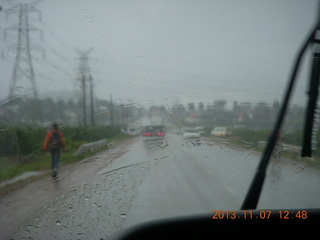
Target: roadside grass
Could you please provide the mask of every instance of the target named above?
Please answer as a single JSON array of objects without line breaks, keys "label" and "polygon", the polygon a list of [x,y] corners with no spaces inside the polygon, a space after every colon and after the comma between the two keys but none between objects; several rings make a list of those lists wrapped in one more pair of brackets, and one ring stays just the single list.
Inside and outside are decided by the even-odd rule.
[{"label": "roadside grass", "polygon": [[[307,157],[300,157],[299,153],[284,150],[284,151],[281,152],[281,158],[290,159],[288,160],[296,161],[300,163],[305,164],[311,167],[316,167],[314,168],[320,169],[320,156],[316,153],[313,154],[315,155],[311,158]],[[258,146],[257,142],[247,142],[243,140],[238,137],[234,137],[232,138],[227,138],[226,137],[225,142],[227,141],[229,146],[238,147],[253,151],[258,152],[262,154],[264,152],[264,148]]]},{"label": "roadside grass", "polygon": [[[26,156],[19,160],[11,161],[2,157],[1,162],[0,178],[0,182],[7,180],[20,175],[26,172],[39,171],[47,171],[51,169],[51,156],[49,152],[43,152],[39,149],[32,154]],[[93,155],[101,151],[108,149],[108,146],[112,147],[117,145],[118,142],[131,138],[132,137],[120,132],[110,138],[106,138],[107,143],[107,147],[101,148],[95,151],[90,151],[83,153],[78,156],[74,156],[75,152],[80,145],[89,142],[87,141],[74,141],[66,138],[66,142],[67,150],[65,153],[61,153],[60,162],[60,166],[62,166],[79,161],[85,158]]]}]

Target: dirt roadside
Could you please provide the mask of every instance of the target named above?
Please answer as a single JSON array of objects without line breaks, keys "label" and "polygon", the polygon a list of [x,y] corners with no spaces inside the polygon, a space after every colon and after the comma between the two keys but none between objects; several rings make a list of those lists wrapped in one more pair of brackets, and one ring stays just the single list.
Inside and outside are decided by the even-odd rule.
[{"label": "dirt roadside", "polygon": [[113,161],[114,161],[125,153],[124,148],[127,148],[138,140],[137,138],[132,138],[117,143],[114,148],[102,151],[94,155],[84,159],[78,162],[61,167],[59,171],[59,176],[58,180],[53,180],[50,175],[50,171],[44,173],[44,174],[4,187],[0,189],[0,226],[2,226],[2,230],[0,233],[0,239],[7,239],[14,230],[27,218],[31,216],[44,205],[59,195],[76,186],[94,177],[98,171],[106,167],[110,167]]}]

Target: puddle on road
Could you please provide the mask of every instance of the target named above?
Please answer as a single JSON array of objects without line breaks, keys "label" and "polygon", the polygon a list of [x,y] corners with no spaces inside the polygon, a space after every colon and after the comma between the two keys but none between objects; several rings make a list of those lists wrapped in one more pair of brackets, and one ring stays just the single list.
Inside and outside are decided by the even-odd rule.
[{"label": "puddle on road", "polygon": [[77,186],[62,194],[46,205],[34,216],[26,220],[22,226],[18,228],[13,238],[18,239],[94,239],[105,238],[123,227],[132,204],[138,193],[138,187],[144,180],[147,173],[154,164],[154,160],[140,163],[115,169],[101,174],[91,181]]}]

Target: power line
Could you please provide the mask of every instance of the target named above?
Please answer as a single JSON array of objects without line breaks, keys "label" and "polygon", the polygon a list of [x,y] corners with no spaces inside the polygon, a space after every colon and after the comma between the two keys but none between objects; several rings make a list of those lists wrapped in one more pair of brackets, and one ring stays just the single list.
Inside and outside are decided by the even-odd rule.
[{"label": "power line", "polygon": [[65,69],[50,61],[45,62],[40,60],[39,58],[33,58],[34,61],[38,64],[42,66],[41,70],[43,70],[45,68],[53,74],[61,74],[61,76],[69,78],[74,76],[69,72],[65,70]]},{"label": "power line", "polygon": [[73,47],[68,44],[54,33],[51,28],[47,25],[45,21],[41,21],[42,26],[43,25],[45,30],[47,30],[47,31],[51,36],[57,40],[56,42],[60,44],[60,46],[64,47],[66,50],[70,51],[71,54]]}]

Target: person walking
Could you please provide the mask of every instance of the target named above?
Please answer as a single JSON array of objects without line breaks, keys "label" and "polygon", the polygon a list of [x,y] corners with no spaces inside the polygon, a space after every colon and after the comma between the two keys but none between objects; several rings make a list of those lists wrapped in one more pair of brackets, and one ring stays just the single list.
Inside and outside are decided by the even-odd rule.
[{"label": "person walking", "polygon": [[65,143],[63,133],[59,130],[58,126],[55,122],[52,126],[52,130],[48,131],[45,138],[42,149],[43,151],[47,151],[49,150],[51,154],[52,166],[52,177],[55,178],[57,177],[59,164],[61,150],[61,148],[64,153],[65,151]]}]

